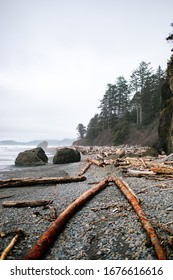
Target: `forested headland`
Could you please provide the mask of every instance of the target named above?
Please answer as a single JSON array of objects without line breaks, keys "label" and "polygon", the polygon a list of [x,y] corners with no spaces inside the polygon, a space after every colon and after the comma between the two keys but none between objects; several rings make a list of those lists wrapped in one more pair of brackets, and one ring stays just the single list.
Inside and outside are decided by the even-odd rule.
[{"label": "forested headland", "polygon": [[115,84],[108,83],[103,97],[100,101],[99,110],[100,108],[100,113],[95,114],[91,119],[86,127],[80,123],[77,128],[79,135],[79,139],[76,143],[83,145],[118,145],[126,143],[129,144],[135,144],[150,145],[157,141],[158,137],[158,133],[157,131],[161,106],[161,88],[166,78],[166,71],[159,66],[156,70],[153,69],[150,62],[149,63],[142,61],[139,65],[137,69],[133,70],[129,82],[124,76],[120,76],[115,79]]}]

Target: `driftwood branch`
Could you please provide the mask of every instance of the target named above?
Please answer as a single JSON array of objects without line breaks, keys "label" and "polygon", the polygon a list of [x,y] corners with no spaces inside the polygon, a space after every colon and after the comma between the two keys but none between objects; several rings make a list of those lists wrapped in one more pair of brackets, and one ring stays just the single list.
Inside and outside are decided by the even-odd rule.
[{"label": "driftwood branch", "polygon": [[2,204],[3,207],[34,207],[47,205],[52,203],[52,201],[39,200],[35,200],[33,201],[4,201]]},{"label": "driftwood branch", "polygon": [[166,258],[166,254],[163,248],[160,243],[156,233],[146,216],[143,210],[139,204],[136,198],[133,193],[129,191],[124,183],[118,178],[114,176],[112,177],[110,177],[110,181],[113,181],[120,189],[132,205],[135,211],[139,217],[141,222],[143,226],[147,232],[148,235],[155,250],[156,255],[159,260],[165,260]]},{"label": "driftwood branch", "polygon": [[89,168],[92,164],[92,162],[88,162],[86,165],[81,171],[78,175],[79,176],[83,175]]},{"label": "driftwood branch", "polygon": [[105,179],[101,181],[101,182],[85,192],[79,197],[62,212],[52,224],[48,230],[42,235],[34,246],[23,258],[27,260],[32,259],[41,259],[42,257],[49,248],[50,246],[55,240],[62,230],[67,221],[73,216],[73,214],[77,212],[81,207],[81,206],[94,196],[97,193],[106,187],[109,183],[108,179]]},{"label": "driftwood branch", "polygon": [[85,176],[81,176],[73,177],[68,176],[64,177],[52,177],[34,178],[36,179],[28,178],[17,178],[6,180],[0,180],[0,188],[13,187],[29,186],[41,184],[56,184],[67,183],[80,182],[86,180],[86,178]]},{"label": "driftwood branch", "polygon": [[173,167],[151,167],[151,170],[157,174],[160,174],[173,175]]},{"label": "driftwood branch", "polygon": [[167,224],[163,224],[159,222],[153,222],[156,226],[160,227],[165,231],[170,234],[173,235],[173,230],[168,227]]},{"label": "driftwood branch", "polygon": [[55,207],[48,205],[48,206],[50,210],[50,218],[52,219],[56,219],[57,217],[57,212]]},{"label": "driftwood branch", "polygon": [[148,170],[139,170],[131,169],[127,169],[127,175],[130,175],[138,177],[147,176],[152,176],[156,174],[157,173],[152,172],[154,171]]},{"label": "driftwood branch", "polygon": [[101,161],[89,158],[89,159],[86,160],[89,162],[90,162],[95,165],[99,167],[103,167],[104,166],[103,161]]},{"label": "driftwood branch", "polygon": [[21,235],[23,235],[23,233],[20,229],[12,239],[10,243],[3,251],[1,255],[0,260],[2,260],[6,259],[6,258],[8,254],[12,249],[18,240]]},{"label": "driftwood branch", "polygon": [[0,199],[3,199],[13,197],[15,195],[12,195],[8,196],[1,196]]}]

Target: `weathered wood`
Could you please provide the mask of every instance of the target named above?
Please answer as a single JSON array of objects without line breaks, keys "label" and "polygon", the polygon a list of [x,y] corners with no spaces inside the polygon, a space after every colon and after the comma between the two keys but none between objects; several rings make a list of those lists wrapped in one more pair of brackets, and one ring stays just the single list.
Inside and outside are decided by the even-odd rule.
[{"label": "weathered wood", "polygon": [[5,233],[1,231],[0,232],[0,237],[2,237],[2,238],[6,236],[6,233]]},{"label": "weathered wood", "polygon": [[139,204],[136,198],[133,194],[134,193],[130,192],[126,186],[126,184],[118,178],[114,176],[109,178],[109,180],[115,182],[115,184],[119,187],[122,192],[126,197],[132,205],[139,218],[149,237],[154,248],[156,255],[159,260],[163,260],[167,259],[166,257],[166,253],[164,249],[161,245],[159,241],[158,237],[154,229],[147,218],[143,210]]},{"label": "weathered wood", "polygon": [[141,176],[147,176],[145,175],[149,176],[152,175],[152,176],[156,174],[156,173],[150,170],[141,170],[127,169],[127,175],[132,175],[140,177]]},{"label": "weathered wood", "polygon": [[12,195],[8,196],[1,196],[0,199],[3,199],[13,197],[15,195]]},{"label": "weathered wood", "polygon": [[163,224],[157,221],[158,222],[153,222],[155,225],[161,228],[168,233],[172,235],[173,235],[173,230],[169,228],[166,224]]},{"label": "weathered wood", "polygon": [[41,236],[33,247],[24,257],[25,260],[34,259],[41,259],[42,257],[49,248],[51,245],[55,240],[62,230],[67,221],[81,208],[81,206],[94,196],[96,194],[103,189],[109,184],[109,180],[108,179],[104,179],[98,184],[87,191],[85,192],[66,208],[57,218],[52,224],[48,230]]},{"label": "weathered wood", "polygon": [[150,170],[158,174],[160,174],[173,175],[173,167],[169,167],[165,166],[167,167],[153,167],[149,168],[152,169]]},{"label": "weathered wood", "polygon": [[92,163],[99,167],[103,167],[104,165],[103,166],[103,161],[101,161],[89,158],[88,160],[87,158],[87,161]]},{"label": "weathered wood", "polygon": [[73,177],[68,176],[64,177],[50,177],[34,178],[17,178],[6,180],[0,180],[0,188],[12,187],[31,186],[41,184],[56,184],[67,183],[80,182],[86,180],[86,178],[85,176],[81,176]]},{"label": "weathered wood", "polygon": [[79,176],[83,175],[89,168],[92,164],[92,162],[88,162],[86,165],[81,171],[78,175]]},{"label": "weathered wood", "polygon": [[167,165],[173,165],[173,161],[165,161],[164,164]]},{"label": "weathered wood", "polygon": [[48,200],[50,201],[42,200],[35,200],[31,201],[27,200],[25,201],[4,201],[2,204],[3,207],[34,207],[47,205],[52,203],[52,201]]},{"label": "weathered wood", "polygon": [[50,218],[52,219],[56,219],[57,217],[57,212],[55,207],[48,205],[48,206],[50,210]]},{"label": "weathered wood", "polygon": [[6,258],[8,254],[13,248],[17,241],[18,241],[19,237],[23,235],[23,233],[20,229],[12,239],[10,243],[3,251],[0,257],[0,261],[1,260],[7,259]]}]

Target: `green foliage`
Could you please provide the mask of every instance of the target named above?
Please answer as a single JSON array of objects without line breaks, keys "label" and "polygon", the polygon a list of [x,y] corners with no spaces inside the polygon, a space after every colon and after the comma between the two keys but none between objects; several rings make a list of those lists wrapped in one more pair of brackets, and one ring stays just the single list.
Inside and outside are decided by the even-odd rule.
[{"label": "green foliage", "polygon": [[[173,32],[171,33],[170,33],[168,37],[166,39],[167,41],[173,43]],[[173,23],[171,23],[172,28],[173,27]],[[172,48],[172,50],[173,50],[173,49]]]},{"label": "green foliage", "polygon": [[83,139],[85,136],[86,132],[86,128],[83,124],[79,123],[76,129],[77,129],[79,138]]},{"label": "green foliage", "polygon": [[100,121],[99,115],[97,113],[90,121],[87,128],[87,132],[86,136],[88,143],[92,143],[97,136],[101,130]]},{"label": "green foliage", "polygon": [[121,121],[117,126],[114,133],[113,138],[113,142],[116,146],[117,145],[124,143],[128,135],[129,131],[129,123],[128,121],[124,119],[124,120]]},{"label": "green foliage", "polygon": [[114,84],[108,84],[104,95],[100,102],[100,113],[95,115],[90,121],[87,127],[86,134],[87,143],[91,144],[102,135],[104,131],[109,131],[112,136],[111,143],[120,144],[125,141],[128,134],[130,124],[135,123],[140,128],[146,125],[150,124],[150,122],[159,116],[161,100],[160,92],[165,78],[165,74],[161,67],[159,66],[155,73],[149,63],[142,61],[139,65],[139,67],[133,71],[129,83],[123,76],[119,76],[116,80]]}]

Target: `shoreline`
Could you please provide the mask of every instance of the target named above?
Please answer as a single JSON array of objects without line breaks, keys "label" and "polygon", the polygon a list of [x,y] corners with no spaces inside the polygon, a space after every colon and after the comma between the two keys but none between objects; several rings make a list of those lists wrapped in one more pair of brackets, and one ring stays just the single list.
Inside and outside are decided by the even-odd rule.
[{"label": "shoreline", "polygon": [[[91,165],[85,174],[87,179],[83,182],[61,184],[41,185],[29,187],[20,187],[1,189],[1,197],[12,196],[12,197],[1,199],[0,212],[0,231],[9,234],[4,238],[0,239],[1,248],[7,246],[14,230],[22,230],[25,235],[15,246],[9,255],[7,259],[22,259],[23,257],[39,238],[41,234],[49,228],[51,224],[49,207],[6,208],[2,207],[2,202],[12,200],[29,200],[38,199],[53,200],[52,206],[56,208],[57,216],[72,202],[92,186],[105,178],[113,175],[123,179],[138,195],[142,202],[142,206],[147,216],[154,226],[159,237],[167,250],[168,259],[173,259],[173,252],[168,243],[169,234],[154,223],[157,222],[163,224],[172,220],[172,195],[173,191],[161,191],[161,184],[165,185],[165,188],[170,188],[171,184],[171,180],[166,180],[162,183],[154,180],[148,180],[145,178],[123,177],[122,170],[113,164],[102,167]],[[45,260],[64,259],[70,260],[113,259],[119,260],[123,259],[136,260],[154,260],[156,257],[153,247],[146,247],[147,236],[136,214],[127,200],[113,183],[110,186],[100,192],[83,206],[67,223],[61,234],[57,238],[55,242],[44,257]],[[75,176],[83,169],[86,164],[86,160],[89,156],[95,158],[97,153],[92,153],[92,149],[86,154],[82,155],[80,162],[67,164],[55,165],[49,163],[44,166],[17,168],[15,170],[3,172],[3,178],[6,179],[17,177],[50,177],[70,175]],[[168,227],[173,231],[173,224]],[[148,190],[140,193],[144,188]]]}]

